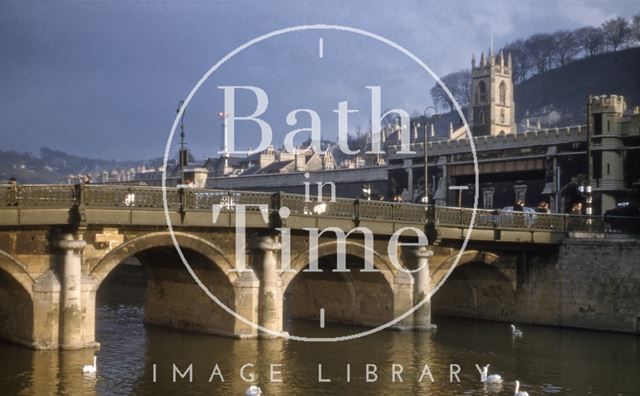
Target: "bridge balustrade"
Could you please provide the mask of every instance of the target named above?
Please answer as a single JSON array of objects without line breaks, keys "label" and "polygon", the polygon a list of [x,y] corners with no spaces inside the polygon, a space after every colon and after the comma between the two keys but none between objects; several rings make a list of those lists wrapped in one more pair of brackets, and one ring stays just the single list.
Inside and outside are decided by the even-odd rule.
[{"label": "bridge balustrade", "polygon": [[[163,201],[163,193],[161,187],[136,186],[114,185],[79,185],[79,200],[85,207],[110,209],[111,208],[138,208],[163,210],[164,206]],[[181,195],[179,190],[174,188],[167,188],[166,195],[167,206],[171,210],[182,208]]]},{"label": "bridge balustrade", "polygon": [[[330,201],[305,201],[305,196],[296,194],[198,189],[166,188],[167,208],[173,212],[210,212],[215,204],[221,211],[231,213],[238,204],[247,205],[247,213],[259,213],[258,205],[267,205],[270,213],[276,215],[281,207],[287,207],[292,217],[324,219],[336,219],[346,226],[352,222],[391,222],[399,224],[426,224],[429,220],[427,206],[419,204],[397,203],[340,198]],[[0,188],[0,209],[8,210],[0,224],[37,224],[42,218],[43,224],[54,224],[69,222],[68,217],[62,216],[61,211],[68,211],[74,208],[116,210],[164,211],[162,187],[114,185],[5,185]],[[475,216],[474,227],[482,229],[491,229],[545,231],[577,231],[607,233],[640,233],[640,221],[636,218],[628,217],[551,214],[478,209]],[[437,206],[434,217],[436,225],[463,228],[467,228],[471,222],[473,210],[466,208]],[[56,210],[55,220],[45,221],[46,213],[41,210]],[[29,217],[21,214],[22,209],[36,213]]]},{"label": "bridge balustrade", "polygon": [[5,185],[0,190],[0,207],[39,208],[69,208],[77,203],[75,187],[72,185]]}]

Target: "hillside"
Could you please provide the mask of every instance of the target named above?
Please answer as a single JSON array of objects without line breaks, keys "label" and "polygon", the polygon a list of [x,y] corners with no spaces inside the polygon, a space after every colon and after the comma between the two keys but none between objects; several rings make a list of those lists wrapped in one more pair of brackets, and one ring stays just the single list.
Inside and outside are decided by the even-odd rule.
[{"label": "hillside", "polygon": [[144,164],[148,166],[157,166],[162,163],[161,159],[146,161],[122,161],[94,159],[73,155],[43,147],[38,157],[28,153],[21,153],[14,151],[0,151],[0,183],[4,183],[11,177],[16,177],[20,183],[64,183],[67,175],[73,174],[97,172],[102,170],[125,169],[132,168]]},{"label": "hillside", "polygon": [[593,95],[615,94],[622,95],[626,98],[628,106],[640,105],[640,48],[632,48],[623,51],[605,54],[572,62],[565,66],[542,73],[524,81],[515,87],[516,119],[517,123],[522,119],[527,110],[534,111],[548,105],[553,105],[565,115],[559,125],[567,125],[585,122],[586,114],[586,96],[589,92]]}]

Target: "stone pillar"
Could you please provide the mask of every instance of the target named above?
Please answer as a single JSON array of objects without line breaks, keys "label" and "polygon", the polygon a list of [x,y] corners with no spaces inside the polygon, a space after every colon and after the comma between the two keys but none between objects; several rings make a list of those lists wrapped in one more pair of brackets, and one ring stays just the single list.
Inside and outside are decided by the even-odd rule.
[{"label": "stone pillar", "polygon": [[[281,332],[283,328],[283,298],[281,288],[282,283],[278,273],[276,252],[281,249],[281,244],[272,235],[255,238],[254,245],[257,255],[255,264],[260,281],[259,304],[259,324],[264,327],[273,331]],[[274,336],[264,332],[262,336],[267,337]]]},{"label": "stone pillar", "polygon": [[[260,283],[256,275],[253,271],[246,270],[239,273],[239,278],[236,282],[235,287],[235,311],[244,318],[254,323],[259,323]],[[234,335],[239,338],[251,338],[258,336],[258,330],[253,326],[236,319]]]},{"label": "stone pillar", "polygon": [[[414,306],[413,301],[414,278],[407,272],[398,271],[394,279],[394,317],[396,318],[410,310]],[[413,314],[410,314],[392,326],[393,329],[400,330],[409,330],[413,329]]]},{"label": "stone pillar", "polygon": [[[423,300],[431,290],[431,279],[428,258],[432,256],[433,252],[422,245],[421,247],[408,251],[412,260],[410,260],[410,268],[417,271],[413,273],[414,278],[413,301],[414,306]],[[430,301],[428,301],[414,311],[414,317],[413,324],[415,330],[433,330],[436,326],[431,323],[431,310]]]},{"label": "stone pillar", "polygon": [[407,173],[407,189],[408,199],[409,201],[413,201],[413,170],[412,165],[413,165],[411,160],[404,160],[404,167]]},{"label": "stone pillar", "polygon": [[60,306],[61,285],[55,271],[49,270],[39,277],[36,281],[33,288],[33,298],[34,304],[33,308],[34,318],[33,341],[33,347],[38,350],[58,349],[60,341]]},{"label": "stone pillar", "polygon": [[61,343],[60,347],[64,349],[75,349],[84,347],[83,332],[82,293],[82,250],[86,246],[86,242],[82,240],[74,240],[72,234],[67,234],[59,243],[59,247],[65,251],[61,268],[62,276],[62,287],[61,310],[62,312]]}]

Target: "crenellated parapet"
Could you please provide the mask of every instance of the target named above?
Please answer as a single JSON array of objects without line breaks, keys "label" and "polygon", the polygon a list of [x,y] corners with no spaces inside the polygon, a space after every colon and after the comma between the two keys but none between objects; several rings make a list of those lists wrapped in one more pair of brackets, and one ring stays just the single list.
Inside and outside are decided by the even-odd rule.
[{"label": "crenellated parapet", "polygon": [[590,96],[589,101],[590,111],[592,114],[597,113],[617,113],[621,115],[626,111],[627,107],[626,101],[624,96],[612,94],[610,95]]},{"label": "crenellated parapet", "polygon": [[[587,142],[587,131],[585,126],[578,125],[560,128],[551,128],[514,134],[475,136],[472,140],[475,151],[485,151],[500,150],[538,146],[551,146],[568,143],[583,142]],[[429,156],[438,155],[443,155],[467,152],[471,152],[471,144],[468,138],[453,140],[441,140],[426,143]],[[417,154],[398,154],[400,146],[390,146],[388,156],[390,160],[424,155],[424,142],[411,144],[411,149]]]}]

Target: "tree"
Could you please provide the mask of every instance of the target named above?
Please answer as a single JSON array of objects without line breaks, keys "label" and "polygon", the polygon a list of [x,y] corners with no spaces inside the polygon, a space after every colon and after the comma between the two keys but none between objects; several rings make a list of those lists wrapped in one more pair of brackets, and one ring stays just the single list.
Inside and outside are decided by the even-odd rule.
[{"label": "tree", "polygon": [[582,50],[584,50],[586,56],[590,57],[598,54],[602,52],[603,47],[604,43],[604,38],[602,30],[599,28],[589,26],[587,27],[581,28],[575,31],[574,34]]},{"label": "tree", "polygon": [[580,48],[575,35],[574,32],[568,31],[557,31],[552,35],[553,39],[553,49],[555,57],[560,66],[563,66],[572,61],[574,57],[578,52]]},{"label": "tree", "polygon": [[534,34],[527,39],[524,43],[526,49],[538,74],[548,70],[552,67],[552,63],[554,44],[554,39],[552,35],[548,34]]},{"label": "tree", "polygon": [[[447,87],[455,99],[462,108],[469,106],[471,74],[469,69],[451,73],[441,78],[441,80]],[[453,102],[450,98],[438,83],[437,83],[431,88],[430,93],[435,106],[440,109],[444,110],[453,111],[454,109]]]},{"label": "tree", "polygon": [[602,25],[602,30],[605,41],[613,52],[619,50],[628,41],[630,33],[629,24],[625,18],[620,17],[619,17],[605,21]]},{"label": "tree", "polygon": [[512,58],[512,74],[515,84],[523,81],[527,78],[532,66],[530,57],[525,47],[523,40],[517,40],[506,45],[503,49],[503,53],[507,56],[510,54]]},{"label": "tree", "polygon": [[636,41],[636,42],[640,43],[640,14],[638,14],[634,16],[630,27],[630,31],[631,39]]}]

